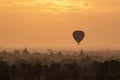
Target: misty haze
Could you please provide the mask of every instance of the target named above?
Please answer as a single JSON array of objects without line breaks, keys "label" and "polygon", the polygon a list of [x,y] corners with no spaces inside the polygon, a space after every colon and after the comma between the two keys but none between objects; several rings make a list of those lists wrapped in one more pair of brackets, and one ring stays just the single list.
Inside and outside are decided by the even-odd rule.
[{"label": "misty haze", "polygon": [[120,36],[119,38],[120,32],[120,0],[0,0],[0,80],[120,80]]},{"label": "misty haze", "polygon": [[64,50],[58,51],[60,50],[44,49],[46,50],[41,49],[37,51],[38,50],[30,50],[26,48],[18,50],[1,50],[0,55],[0,80],[119,80],[120,78],[120,50],[113,50],[115,51],[109,50],[90,51],[79,50],[79,51],[68,50]]}]

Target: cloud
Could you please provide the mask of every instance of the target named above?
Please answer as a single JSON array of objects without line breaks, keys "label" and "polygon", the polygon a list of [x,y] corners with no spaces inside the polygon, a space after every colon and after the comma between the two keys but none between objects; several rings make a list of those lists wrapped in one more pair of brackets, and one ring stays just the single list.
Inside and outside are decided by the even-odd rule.
[{"label": "cloud", "polygon": [[110,12],[114,11],[112,12],[119,11],[120,9],[120,5],[119,7],[120,1],[118,0],[98,0],[100,1],[96,0],[16,0],[18,1],[14,0],[0,0],[0,8],[4,8],[7,7],[5,8],[15,9],[17,11],[26,11],[26,12],[30,11],[30,12],[34,11],[41,12],[41,11],[46,12],[85,12],[87,13],[88,11],[92,12],[90,11],[99,12]]}]

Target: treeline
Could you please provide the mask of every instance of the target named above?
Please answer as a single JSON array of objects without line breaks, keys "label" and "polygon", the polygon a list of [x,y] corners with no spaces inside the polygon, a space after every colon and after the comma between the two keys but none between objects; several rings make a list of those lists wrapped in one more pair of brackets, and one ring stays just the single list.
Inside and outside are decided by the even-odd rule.
[{"label": "treeline", "polygon": [[103,63],[97,62],[93,62],[90,66],[80,67],[82,66],[76,63],[67,64],[57,63],[52,63],[49,65],[43,65],[40,63],[30,64],[32,63],[23,62],[19,64],[16,63],[12,64],[7,63],[9,62],[4,61],[0,61],[0,80],[120,80],[120,62],[119,62],[115,60],[110,60],[112,61],[107,61]]}]

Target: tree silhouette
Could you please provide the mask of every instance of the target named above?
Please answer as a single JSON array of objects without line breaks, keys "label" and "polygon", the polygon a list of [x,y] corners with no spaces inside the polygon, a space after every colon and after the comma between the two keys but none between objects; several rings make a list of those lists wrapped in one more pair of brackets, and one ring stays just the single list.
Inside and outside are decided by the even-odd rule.
[{"label": "tree silhouette", "polygon": [[34,68],[35,73],[33,74],[36,76],[36,80],[40,80],[40,78],[43,74],[43,68],[41,63],[37,63]]},{"label": "tree silhouette", "polygon": [[0,61],[0,80],[10,80],[10,76],[9,72],[10,68],[9,63],[4,61]]},{"label": "tree silhouette", "polygon": [[[110,60],[112,61],[107,62],[109,61],[104,62],[98,70],[96,76],[97,79],[100,80],[105,80],[107,78],[108,79],[109,78],[113,78],[115,76],[119,75],[120,69],[120,63],[119,62],[115,60]],[[113,76],[111,76],[108,75],[112,75]],[[106,76],[110,76],[109,77],[108,77]]]},{"label": "tree silhouette", "polygon": [[16,80],[18,77],[18,69],[16,64],[12,64],[10,67],[10,72],[11,80]]}]

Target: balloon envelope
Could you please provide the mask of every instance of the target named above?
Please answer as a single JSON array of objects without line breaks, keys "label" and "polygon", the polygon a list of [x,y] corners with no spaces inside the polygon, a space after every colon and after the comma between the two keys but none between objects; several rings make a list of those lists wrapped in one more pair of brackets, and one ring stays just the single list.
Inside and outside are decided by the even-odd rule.
[{"label": "balloon envelope", "polygon": [[73,38],[77,41],[78,45],[79,45],[79,44],[83,39],[85,35],[85,33],[84,32],[80,30],[77,30],[73,32]]}]

